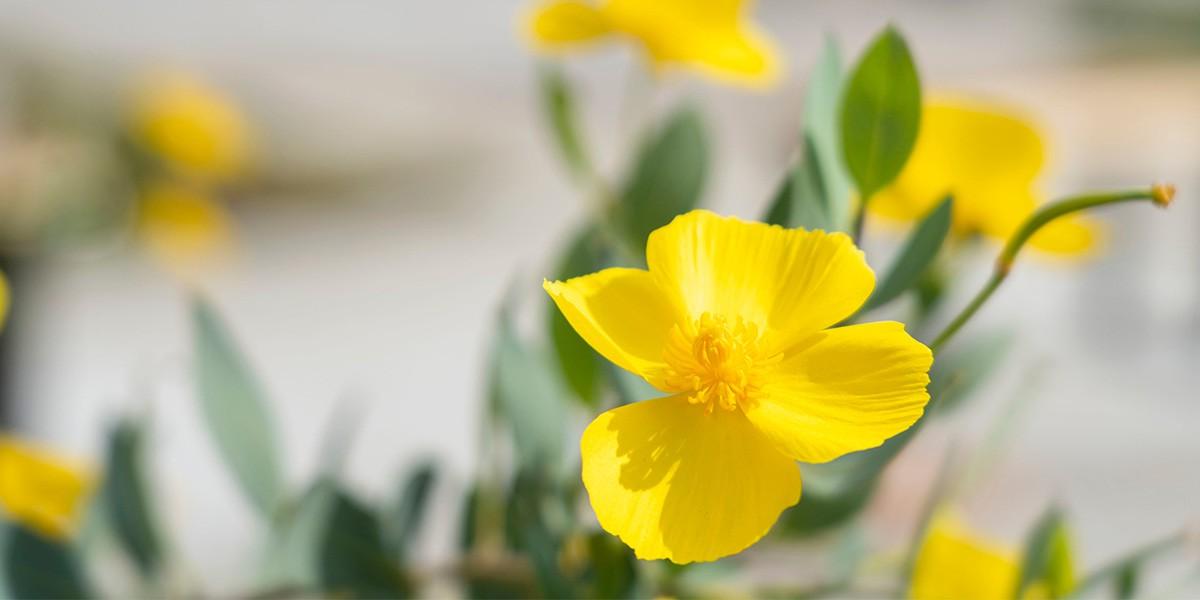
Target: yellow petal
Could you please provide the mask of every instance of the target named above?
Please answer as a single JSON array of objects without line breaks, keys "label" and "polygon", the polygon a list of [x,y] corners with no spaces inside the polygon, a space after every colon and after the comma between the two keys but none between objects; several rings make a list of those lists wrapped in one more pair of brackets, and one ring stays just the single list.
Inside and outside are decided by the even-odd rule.
[{"label": "yellow petal", "polygon": [[1033,208],[1022,196],[1028,195],[1042,168],[1045,153],[1040,135],[1028,121],[1009,108],[985,103],[940,100],[927,103],[923,110],[920,132],[912,154],[895,182],[872,199],[869,208],[875,214],[894,219],[914,220],[923,216],[949,192],[955,196],[954,229],[956,233],[967,234],[993,228],[992,220],[1007,218],[1013,211],[1025,216]]},{"label": "yellow petal", "polygon": [[251,140],[248,125],[238,107],[219,90],[185,72],[157,73],[147,78],[136,92],[132,116],[135,135],[146,148],[177,170],[189,176],[207,180],[224,181],[241,174],[249,162]]},{"label": "yellow petal", "polygon": [[669,397],[635,403],[603,413],[585,429],[581,443],[582,477],[593,508],[602,527],[628,544],[640,559],[668,559],[677,563],[712,560],[739,552],[766,534],[783,509],[796,503],[800,495],[800,473],[795,463],[778,452],[738,411],[715,411],[709,414],[679,397]]},{"label": "yellow petal", "polygon": [[8,436],[0,436],[0,504],[7,516],[50,538],[61,539],[69,535],[74,527],[82,504],[91,486],[90,478],[76,465],[42,449]]},{"label": "yellow petal", "polygon": [[968,531],[955,517],[940,513],[931,523],[916,560],[910,596],[917,600],[941,600],[967,598],[975,600],[1004,600],[1012,597],[1018,582],[1019,566],[1013,553]]},{"label": "yellow petal", "polygon": [[2,329],[7,319],[11,296],[8,280],[4,273],[0,271],[0,329]]},{"label": "yellow petal", "polygon": [[825,330],[790,348],[765,387],[762,398],[747,407],[746,413],[751,422],[789,456],[798,460],[815,463],[829,461],[847,453],[874,447],[911,426],[922,414],[929,398],[926,388],[933,355],[928,348],[908,335],[899,322],[877,322]]},{"label": "yellow petal", "polygon": [[171,270],[184,273],[220,260],[232,245],[232,220],[221,205],[211,198],[186,186],[162,181],[145,186],[140,201],[139,224],[141,237],[153,256]]},{"label": "yellow petal", "polygon": [[537,8],[529,20],[527,30],[528,39],[536,45],[552,48],[566,46],[593,41],[609,33],[610,27],[603,14],[592,4],[578,0],[560,0],[547,3]]},{"label": "yellow petal", "polygon": [[545,282],[543,286],[575,331],[599,353],[620,367],[642,376],[662,368],[664,350],[669,329],[677,322],[677,314],[648,272],[636,269],[610,268],[596,273],[559,282]]},{"label": "yellow petal", "polygon": [[846,234],[785,229],[697,210],[675,218],[671,223],[653,232],[648,239],[647,256],[650,271],[665,292],[672,294],[683,312],[694,321],[706,312],[731,318],[737,317],[768,327],[776,341],[788,342],[834,324],[853,314],[874,288],[874,276],[861,253]]}]

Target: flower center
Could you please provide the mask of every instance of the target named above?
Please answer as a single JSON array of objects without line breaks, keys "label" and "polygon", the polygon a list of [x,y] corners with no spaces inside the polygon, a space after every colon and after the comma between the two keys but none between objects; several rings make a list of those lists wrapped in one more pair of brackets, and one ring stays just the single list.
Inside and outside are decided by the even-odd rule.
[{"label": "flower center", "polygon": [[760,332],[756,324],[744,321],[739,317],[733,320],[706,312],[694,322],[677,325],[671,331],[663,356],[667,366],[660,383],[665,390],[686,395],[690,403],[704,406],[706,413],[710,413],[717,407],[731,411],[753,402],[761,395],[764,367],[778,361],[780,356],[763,356],[760,340]]}]

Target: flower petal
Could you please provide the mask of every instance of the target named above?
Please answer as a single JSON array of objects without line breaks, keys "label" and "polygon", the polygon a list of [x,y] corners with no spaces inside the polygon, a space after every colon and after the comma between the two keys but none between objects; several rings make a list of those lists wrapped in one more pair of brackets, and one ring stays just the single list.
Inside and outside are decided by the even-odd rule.
[{"label": "flower petal", "polygon": [[650,271],[663,290],[673,295],[684,313],[695,319],[705,312],[743,319],[763,325],[781,335],[775,338],[788,342],[834,324],[855,313],[874,288],[874,276],[861,253],[846,234],[787,229],[720,216],[699,209],[675,218],[671,223],[651,233],[646,251]]},{"label": "flower petal", "polygon": [[576,332],[604,357],[625,369],[640,375],[661,368],[668,331],[679,320],[677,314],[648,272],[639,269],[612,268],[560,282],[545,282],[543,286]]},{"label": "flower petal", "polygon": [[679,397],[668,397],[627,405],[601,414],[585,431],[581,442],[582,477],[600,525],[632,547],[640,559],[669,559],[677,563],[712,560],[741,551],[767,533],[783,509],[799,501],[801,476],[795,463],[781,454],[736,411],[717,410],[711,414]]},{"label": "flower petal", "polygon": [[1018,582],[1019,566],[1013,553],[994,543],[971,534],[955,517],[941,513],[933,519],[916,559],[909,597],[919,600],[942,600],[952,598],[969,598],[981,600],[1002,600],[1012,597]]},{"label": "flower petal", "polygon": [[899,322],[879,322],[830,329],[816,334],[787,351],[773,379],[764,388],[764,397],[746,408],[746,414],[752,423],[778,446],[780,451],[797,460],[814,463],[829,461],[847,453],[874,447],[911,426],[922,414],[929,397],[926,388],[933,355],[928,348],[908,335]]},{"label": "flower petal", "polygon": [[594,41],[610,32],[610,27],[604,15],[592,4],[577,0],[559,0],[547,3],[536,10],[529,21],[527,35],[534,44],[549,47],[559,47]]}]

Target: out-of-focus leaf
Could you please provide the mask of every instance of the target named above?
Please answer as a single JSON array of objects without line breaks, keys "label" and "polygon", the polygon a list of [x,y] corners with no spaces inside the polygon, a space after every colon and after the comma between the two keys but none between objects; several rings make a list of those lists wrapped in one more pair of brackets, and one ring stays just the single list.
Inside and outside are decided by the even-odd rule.
[{"label": "out-of-focus leaf", "polygon": [[264,564],[258,578],[261,589],[282,589],[315,590],[319,584],[316,569],[318,548],[335,496],[335,487],[328,479],[320,479],[293,503],[286,504],[274,516]]},{"label": "out-of-focus leaf", "polygon": [[465,554],[475,545],[477,538],[477,526],[478,506],[480,498],[480,489],[478,483],[473,483],[463,497],[463,502],[459,511],[459,550]]},{"label": "out-of-focus leaf", "polygon": [[[1136,584],[1137,574],[1145,563],[1184,545],[1187,539],[1186,533],[1175,533],[1145,545],[1111,562],[1087,575],[1078,583],[1067,597],[1072,598],[1083,598],[1103,584],[1112,583],[1118,586],[1123,585],[1118,579],[1131,577]],[[1128,598],[1128,595],[1120,595],[1121,598]]]},{"label": "out-of-focus leaf", "polygon": [[805,161],[814,165],[822,182],[826,211],[829,221],[828,231],[845,231],[849,225],[850,201],[850,183],[842,164],[842,151],[838,125],[839,105],[844,77],[840,51],[836,40],[831,36],[826,39],[822,53],[810,78],[806,95],[803,116],[803,137],[805,141]]},{"label": "out-of-focus leaf", "polygon": [[826,531],[845,522],[863,509],[877,486],[880,475],[920,428],[921,420],[907,430],[891,438],[876,448],[848,454],[828,463],[802,466],[805,484],[804,496],[801,502],[785,511],[781,518],[781,534],[795,536],[807,536]]},{"label": "out-of-focus leaf", "polygon": [[518,336],[508,310],[502,310],[497,328],[497,335],[493,355],[493,374],[498,405],[511,429],[519,460],[526,468],[552,468],[562,461],[566,415],[565,391],[560,386],[547,357],[527,345]]},{"label": "out-of-focus leaf", "polygon": [[275,433],[260,385],[213,308],[202,299],[196,298],[192,302],[195,372],[198,396],[206,422],[220,453],[248,498],[264,516],[270,516],[280,498],[281,478]]},{"label": "out-of-focus leaf", "polygon": [[151,509],[144,471],[143,432],[139,426],[129,421],[122,421],[115,426],[109,435],[106,470],[102,490],[103,505],[108,519],[124,552],[129,556],[144,576],[152,576],[159,568],[162,557],[162,543]]},{"label": "out-of-focus leaf", "polygon": [[931,370],[929,390],[931,398],[929,410],[934,415],[948,414],[960,406],[965,399],[971,397],[981,384],[1002,365],[1005,357],[1012,346],[1015,337],[1009,331],[1001,331],[973,338],[961,344],[955,352],[939,355]]},{"label": "out-of-focus leaf", "polygon": [[616,394],[620,405],[628,404],[639,401],[661,397],[663,393],[652,386],[642,378],[611,363],[605,362],[604,368]]},{"label": "out-of-focus leaf", "polygon": [[436,465],[431,461],[426,461],[416,466],[404,479],[399,497],[389,517],[386,530],[390,533],[388,540],[391,551],[391,555],[402,560],[409,556],[413,542],[418,534],[427,510],[430,496],[437,477]]},{"label": "out-of-focus leaf", "polygon": [[1119,599],[1132,598],[1136,597],[1137,590],[1139,585],[1140,575],[1140,565],[1136,564],[1131,564],[1120,570],[1115,579],[1114,588],[1115,593],[1114,597]]},{"label": "out-of-focus leaf", "polygon": [[949,231],[951,221],[953,201],[952,197],[947,197],[924,217],[911,234],[897,258],[860,311],[864,312],[886,304],[912,287],[927,269],[937,255]]},{"label": "out-of-focus leaf", "polygon": [[1050,598],[1062,598],[1069,594],[1074,584],[1074,571],[1069,536],[1061,511],[1055,507],[1050,507],[1038,521],[1026,540],[1017,587],[1013,596],[1014,600],[1023,598],[1028,588],[1036,583],[1044,584]]},{"label": "out-of-focus leaf", "polygon": [[[588,408],[596,408],[600,396],[601,370],[600,357],[573,329],[553,302],[547,299],[549,328],[555,357],[559,368],[567,385]],[[563,256],[556,272],[555,279],[564,280],[594,272],[602,267],[603,255],[600,237],[593,228],[588,227],[581,231],[574,239]]]},{"label": "out-of-focus leaf", "polygon": [[576,112],[575,96],[565,75],[557,66],[546,64],[539,70],[542,107],[558,149],[562,158],[575,177],[585,177],[590,172],[590,164],[579,128]]},{"label": "out-of-focus leaf", "polygon": [[672,114],[663,126],[645,141],[639,151],[631,174],[623,188],[616,210],[615,221],[627,237],[632,248],[639,251],[644,248],[650,232],[670,222],[675,216],[695,208],[698,204],[705,181],[708,164],[708,147],[704,127],[699,113],[690,108],[683,108]]},{"label": "out-of-focus leaf", "polygon": [[840,124],[842,145],[847,167],[857,186],[860,199],[867,199],[894,180],[904,166],[916,141],[921,113],[921,92],[917,72],[907,45],[900,33],[890,26],[876,37],[851,74],[841,102]]},{"label": "out-of-focus leaf", "polygon": [[617,538],[605,532],[594,532],[587,537],[588,553],[591,569],[592,587],[587,597],[608,599],[629,598],[633,597],[637,584],[637,565],[632,550]]},{"label": "out-of-focus leaf", "polygon": [[340,597],[369,598],[406,598],[412,595],[411,585],[404,573],[391,561],[384,543],[378,518],[369,509],[345,492],[336,491],[320,536],[317,569],[320,588],[326,593]]},{"label": "out-of-focus leaf", "polygon": [[780,185],[769,208],[766,218],[766,222],[789,228],[802,228],[812,230],[836,230],[828,195],[820,166],[821,159],[815,151],[810,137],[805,136],[805,153],[802,161],[790,170]]},{"label": "out-of-focus leaf", "polygon": [[89,598],[93,596],[91,587],[87,580],[74,548],[58,541],[49,539],[18,524],[13,523],[6,526],[3,554],[4,581],[9,597],[27,599]]},{"label": "out-of-focus leaf", "polygon": [[559,554],[563,544],[563,531],[553,526],[548,510],[558,501],[558,491],[547,478],[544,472],[523,470],[518,473],[513,483],[506,509],[506,528],[508,541],[511,546],[529,558],[532,564],[542,593],[546,598],[570,598],[575,596],[575,590],[559,568]]}]

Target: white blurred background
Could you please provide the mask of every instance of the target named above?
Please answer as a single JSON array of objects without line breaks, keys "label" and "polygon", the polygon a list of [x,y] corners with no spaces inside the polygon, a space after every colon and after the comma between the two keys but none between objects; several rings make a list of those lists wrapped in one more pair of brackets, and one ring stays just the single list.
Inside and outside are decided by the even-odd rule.
[{"label": "white blurred background", "polygon": [[[421,456],[436,456],[452,474],[427,541],[431,557],[450,551],[455,490],[473,469],[485,356],[495,306],[515,276],[525,300],[537,300],[550,258],[584,212],[548,143],[537,108],[535,62],[514,32],[523,4],[511,1],[225,2],[50,2],[0,1],[0,54],[45,62],[101,89],[146,67],[169,65],[193,69],[231,90],[259,128],[266,161],[295,170],[356,160],[389,166],[386,182],[348,197],[239,203],[237,257],[204,282],[268,387],[287,452],[289,477],[297,486],[313,472],[323,428],[339,402],[355,402],[366,414],[347,469],[349,479],[370,494],[387,494],[397,472]],[[661,108],[684,96],[697,98],[718,151],[705,196],[707,207],[749,218],[759,217],[792,151],[806,75],[828,32],[837,36],[849,60],[885,22],[897,23],[913,46],[926,88],[986,94],[1024,107],[1042,123],[1053,151],[1044,187],[1054,194],[1173,180],[1181,191],[1169,213],[1139,205],[1115,208],[1098,215],[1111,226],[1107,254],[1085,265],[1024,261],[971,330],[1014,330],[1018,341],[1003,370],[968,416],[943,425],[904,454],[876,503],[873,518],[896,544],[908,527],[889,518],[918,502],[923,489],[901,481],[929,481],[948,443],[969,448],[1018,397],[1026,398],[1000,462],[966,503],[966,513],[985,530],[1015,543],[1051,498],[1066,506],[1087,566],[1200,519],[1200,207],[1200,7],[1193,3],[1116,1],[918,2],[761,0],[754,13],[789,57],[783,85],[764,94],[723,88],[683,76],[666,80],[654,99]],[[218,589],[238,590],[261,530],[221,465],[191,396],[187,367],[190,342],[184,289],[135,251],[42,256],[26,268],[14,293],[13,426],[22,432],[81,455],[97,455],[106,422],[122,412],[150,407],[154,415],[154,467],[176,534],[171,543]],[[589,140],[615,169],[621,104],[636,57],[615,47],[569,61],[568,72],[581,90]],[[895,239],[875,229],[873,263],[883,267]],[[969,282],[948,301],[957,307],[990,267],[982,255]]]}]

